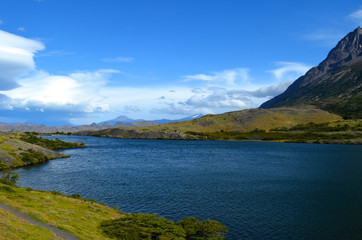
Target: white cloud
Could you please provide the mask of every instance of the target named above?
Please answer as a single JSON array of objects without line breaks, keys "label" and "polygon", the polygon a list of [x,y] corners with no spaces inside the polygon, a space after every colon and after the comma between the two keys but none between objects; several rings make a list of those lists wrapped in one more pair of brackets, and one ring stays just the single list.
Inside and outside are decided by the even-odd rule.
[{"label": "white cloud", "polygon": [[109,111],[109,105],[103,101],[106,98],[99,94],[100,89],[105,86],[112,73],[116,73],[117,71],[108,69],[90,72],[79,72],[73,73],[67,76],[63,76],[51,75],[42,71],[38,71],[30,77],[24,78],[18,80],[22,87],[7,91],[5,94],[13,100],[14,107],[43,106],[43,108],[58,109],[65,109],[70,112],[83,112],[88,113]]},{"label": "white cloud", "polygon": [[300,76],[306,73],[311,67],[303,63],[293,62],[276,62],[279,67],[275,69],[270,71],[276,78],[279,81],[294,80]]},{"label": "white cloud", "polygon": [[241,109],[257,107],[269,98],[277,95],[281,93],[296,79],[310,69],[310,66],[302,63],[292,62],[277,62],[278,68],[268,72],[275,77],[274,83],[270,84],[262,84],[252,83],[251,78],[248,74],[248,70],[244,68],[231,69],[212,73],[214,74],[203,74],[189,75],[184,78],[188,81],[197,80],[203,83],[197,87],[191,88],[190,91],[191,96],[186,98],[186,96],[179,101],[171,101],[167,98],[164,98],[164,101],[159,108],[153,110],[160,113],[179,114],[190,115],[196,113],[222,113],[228,111],[243,110]]},{"label": "white cloud", "polygon": [[6,90],[14,88],[18,86],[16,79],[34,69],[35,69],[35,63],[33,59],[34,53],[44,49],[44,45],[40,42],[35,40],[28,39],[15,35],[0,30],[0,90]]},{"label": "white cloud", "polygon": [[12,110],[13,108],[13,107],[11,103],[11,99],[5,95],[4,94],[0,94],[0,110]]},{"label": "white cloud", "polygon": [[362,9],[358,10],[350,14],[349,16],[355,19],[357,19],[362,20]]},{"label": "white cloud", "polygon": [[244,101],[239,98],[239,96],[235,97],[232,95],[228,94],[228,90],[224,88],[217,88],[213,87],[215,88],[209,88],[208,90],[208,94],[196,94],[194,95],[185,102],[188,105],[197,107],[218,108],[232,108],[241,109],[247,107],[247,105]]},{"label": "white cloud", "polygon": [[271,97],[278,96],[276,95],[280,94],[286,90],[290,85],[293,81],[286,81],[264,87],[260,87],[259,89],[252,91],[250,91],[247,93],[254,97],[258,98]]},{"label": "white cloud", "polygon": [[186,81],[187,80],[193,80],[208,81],[213,81],[215,78],[215,76],[208,75],[204,74],[195,74],[197,75],[193,75],[185,76]]},{"label": "white cloud", "polygon": [[227,85],[231,86],[240,84],[249,80],[248,72],[249,70],[245,68],[237,68],[233,69],[230,69],[218,72],[214,72],[211,74],[200,74],[183,76],[186,81],[190,81],[195,80],[207,82],[210,85]]},{"label": "white cloud", "polygon": [[224,88],[218,87],[212,87],[205,89],[193,89],[189,90],[188,97],[185,96],[178,101],[171,101],[167,98],[162,102],[159,103],[160,107],[152,109],[153,113],[165,114],[165,113],[173,115],[190,115],[200,113],[204,114],[215,113],[220,113],[228,111],[236,110],[240,110],[250,106],[250,99],[247,97],[248,93],[242,90],[238,92],[234,90],[228,90]]},{"label": "white cloud", "polygon": [[117,57],[115,58],[105,58],[101,59],[102,61],[107,62],[131,62],[135,59],[131,57]]},{"label": "white cloud", "polygon": [[187,116],[199,113],[206,114],[207,114],[211,113],[209,109],[205,108],[198,108],[196,109],[186,105],[181,102],[177,102],[179,103],[167,103],[163,106],[158,108],[153,108],[151,111],[156,114],[166,114],[176,116]]}]

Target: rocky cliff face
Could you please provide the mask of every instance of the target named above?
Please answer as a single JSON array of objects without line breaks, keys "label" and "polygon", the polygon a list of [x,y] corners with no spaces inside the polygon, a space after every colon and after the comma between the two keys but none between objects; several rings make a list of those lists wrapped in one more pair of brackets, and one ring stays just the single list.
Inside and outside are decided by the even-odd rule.
[{"label": "rocky cliff face", "polygon": [[317,66],[311,69],[303,76],[298,79],[283,93],[262,104],[260,108],[269,108],[287,106],[310,105],[314,105],[318,107],[349,118],[361,118],[362,111],[361,107],[362,103],[362,96],[361,92],[362,88],[362,29],[359,27],[352,32],[348,34],[331,50],[326,59]]}]

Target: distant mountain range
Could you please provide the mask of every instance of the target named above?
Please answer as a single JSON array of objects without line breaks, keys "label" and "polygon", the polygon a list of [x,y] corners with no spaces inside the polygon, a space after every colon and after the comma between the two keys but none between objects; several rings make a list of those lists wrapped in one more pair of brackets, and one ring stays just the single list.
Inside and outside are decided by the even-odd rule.
[{"label": "distant mountain range", "polygon": [[286,91],[264,103],[259,107],[264,108],[287,107],[309,105],[334,113],[348,119],[349,118],[362,119],[362,30],[359,26],[358,28],[346,35],[329,53],[326,59],[317,66],[312,68],[303,76],[297,79]]},{"label": "distant mountain range", "polygon": [[183,118],[174,120],[166,119],[152,120],[152,121],[141,119],[131,119],[124,115],[122,115],[114,119],[106,121],[100,122],[99,125],[106,124],[104,123],[110,124],[114,126],[120,127],[135,126],[153,126],[161,124],[169,123],[174,122],[178,122],[191,120],[205,116],[202,114],[196,114]]},{"label": "distant mountain range", "polygon": [[177,122],[195,119],[204,116],[201,114],[196,114],[185,118],[174,120],[164,119],[151,121],[139,119],[131,119],[123,115],[111,120],[98,123],[93,123],[89,125],[81,125],[75,126],[71,125],[55,126],[50,126],[40,125],[29,123],[0,123],[0,131],[8,131],[27,132],[50,133],[62,132],[64,133],[82,131],[102,130],[114,127],[140,127],[153,126],[166,123]]}]

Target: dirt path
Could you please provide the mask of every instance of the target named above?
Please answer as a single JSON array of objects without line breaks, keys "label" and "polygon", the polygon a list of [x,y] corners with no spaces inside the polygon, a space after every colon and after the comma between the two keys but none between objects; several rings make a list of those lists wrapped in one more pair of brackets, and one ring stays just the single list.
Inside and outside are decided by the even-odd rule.
[{"label": "dirt path", "polygon": [[32,218],[21,212],[16,210],[5,204],[1,202],[0,203],[0,208],[1,208],[12,213],[16,216],[23,219],[28,222],[32,224],[36,225],[52,232],[56,235],[66,240],[81,240],[78,238],[74,235],[68,232],[63,231],[53,226],[48,225]]}]

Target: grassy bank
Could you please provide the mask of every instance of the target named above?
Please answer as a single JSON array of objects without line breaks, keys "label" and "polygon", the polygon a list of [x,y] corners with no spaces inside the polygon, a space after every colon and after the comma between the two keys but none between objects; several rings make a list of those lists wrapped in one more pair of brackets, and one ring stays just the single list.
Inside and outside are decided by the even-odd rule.
[{"label": "grassy bank", "polygon": [[50,140],[39,137],[34,133],[0,132],[0,170],[8,168],[15,168],[24,166],[29,165],[33,165],[46,162],[52,159],[59,158],[69,157],[69,156],[55,151],[53,150],[57,150],[69,148],[73,148],[86,147],[84,143],[75,143],[65,142],[58,139],[54,140]]},{"label": "grassy bank", "polygon": [[[0,182],[0,201],[19,211],[23,212],[35,219],[47,224],[58,227],[60,229],[72,233],[81,239],[89,240],[96,239],[165,239],[223,239],[228,229],[220,223],[212,220],[201,221],[196,218],[185,218],[176,223],[170,220],[160,217],[155,214],[131,213],[124,213],[118,209],[109,207],[91,200],[83,199],[78,194],[67,196],[55,191],[51,192],[39,191],[28,188],[23,188],[2,184]],[[51,232],[45,230],[30,224],[18,218],[6,211],[0,209],[0,239],[55,239]],[[19,220],[19,224],[15,223]]]},{"label": "grassy bank", "polygon": [[[61,229],[72,233],[82,239],[110,239],[105,236],[99,227],[102,221],[119,218],[124,215],[119,211],[95,202],[69,197],[56,192],[45,192],[11,186],[0,184],[0,201],[40,221],[57,227]],[[14,226],[2,223],[4,231],[0,231],[0,238],[3,240],[6,234],[11,233],[18,239],[22,239],[21,237],[24,231],[32,234],[39,235],[35,230],[24,223],[23,226],[15,226],[18,231],[14,231]],[[8,218],[4,218],[7,222],[14,218],[11,214],[7,213]]]}]

